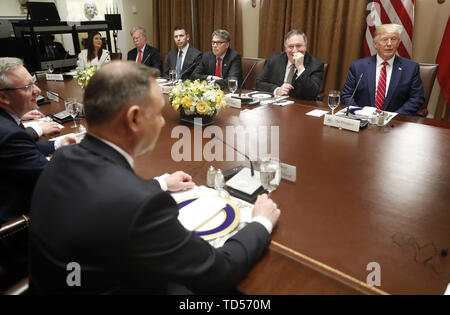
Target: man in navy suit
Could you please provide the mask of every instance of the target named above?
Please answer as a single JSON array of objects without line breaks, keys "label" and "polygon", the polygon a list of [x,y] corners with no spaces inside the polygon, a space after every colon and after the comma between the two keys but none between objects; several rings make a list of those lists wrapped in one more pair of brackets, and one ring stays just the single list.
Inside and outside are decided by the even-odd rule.
[{"label": "man in navy suit", "polygon": [[256,89],[262,91],[270,92],[282,96],[287,95],[308,100],[315,100],[319,92],[324,70],[324,66],[323,62],[315,58],[307,52],[307,38],[305,33],[298,30],[293,30],[286,34],[284,44],[285,48],[285,52],[276,52],[272,54],[256,82]]},{"label": "man in navy suit", "polygon": [[213,81],[223,89],[228,88],[228,81],[230,78],[234,78],[238,80],[239,86],[242,81],[242,58],[237,52],[230,48],[231,37],[228,31],[219,29],[213,32],[211,44],[212,46],[212,50],[204,54],[200,63],[197,67],[192,75],[193,80],[194,79]]},{"label": "man in navy suit", "polygon": [[[420,76],[420,71],[419,64],[413,61],[396,55],[397,50],[400,44],[400,37],[403,29],[400,25],[394,24],[388,24],[377,27],[374,39],[374,46],[377,51],[377,55],[361,59],[353,62],[350,67],[347,78],[345,82],[342,94],[342,104],[362,107],[367,106],[371,106],[383,110],[408,115],[414,115],[421,107],[425,103],[423,85]],[[361,77],[361,81],[356,91],[355,89]],[[355,91],[354,99],[350,98]]]},{"label": "man in navy suit", "polygon": [[[275,203],[265,195],[259,197],[254,207],[252,221],[224,244],[221,248],[214,248],[204,240],[184,228],[178,220],[179,211],[176,202],[168,192],[187,190],[194,186],[191,176],[180,171],[162,179],[143,180],[133,172],[134,158],[152,150],[165,123],[162,113],[165,103],[161,90],[155,79],[159,71],[129,62],[115,61],[104,66],[93,76],[85,92],[84,101],[88,129],[88,133],[81,144],[60,149],[53,157],[39,179],[33,196],[30,232],[30,287],[32,292],[46,294],[115,294],[220,293],[227,292],[242,280],[270,243],[270,234],[281,213]],[[77,263],[79,276],[68,276]],[[81,280],[77,286],[76,278]]]},{"label": "man in navy suit", "polygon": [[185,26],[177,26],[174,30],[174,39],[176,46],[178,47],[168,53],[167,57],[167,61],[164,67],[163,77],[169,78],[169,70],[176,70],[177,72],[178,79],[184,80],[191,79],[191,76],[202,57],[202,53],[198,50],[189,44],[190,36]]},{"label": "man in navy suit", "polygon": [[36,98],[40,93],[40,89],[34,84],[31,76],[19,58],[0,58],[0,201],[0,225],[9,220],[16,218],[29,211],[32,192],[35,184],[41,172],[47,164],[46,156],[53,154],[56,148],[76,142],[76,137],[68,136],[59,141],[52,142],[46,141],[37,143],[25,130],[20,120],[24,114],[37,108]]},{"label": "man in navy suit", "polygon": [[154,47],[147,45],[147,39],[146,30],[141,27],[134,27],[130,33],[132,37],[134,43],[136,47],[128,52],[127,60],[132,61],[156,68],[161,71],[162,69],[162,62],[160,52]]}]

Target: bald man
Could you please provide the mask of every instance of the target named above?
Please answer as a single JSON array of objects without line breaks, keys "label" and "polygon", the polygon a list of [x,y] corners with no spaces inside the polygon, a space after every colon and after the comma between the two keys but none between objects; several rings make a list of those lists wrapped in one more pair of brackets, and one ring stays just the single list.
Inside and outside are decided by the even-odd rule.
[{"label": "bald man", "polygon": [[[245,277],[246,273],[269,245],[271,231],[281,213],[275,203],[265,195],[260,197],[255,205],[253,221],[218,249],[213,248],[205,241],[183,227],[178,220],[178,206],[168,191],[173,192],[190,189],[194,186],[190,175],[180,171],[160,180],[143,180],[133,172],[134,158],[154,149],[165,122],[161,112],[166,102],[155,79],[160,71],[136,63],[117,61],[104,66],[93,76],[85,92],[84,106],[89,129],[87,136],[79,145],[64,149],[56,154],[38,182],[32,203],[32,218],[30,230],[30,285],[33,293],[96,294],[143,293],[148,294],[189,293],[221,293],[228,292]],[[75,278],[68,277],[68,268],[76,267],[82,283],[78,286]]]}]

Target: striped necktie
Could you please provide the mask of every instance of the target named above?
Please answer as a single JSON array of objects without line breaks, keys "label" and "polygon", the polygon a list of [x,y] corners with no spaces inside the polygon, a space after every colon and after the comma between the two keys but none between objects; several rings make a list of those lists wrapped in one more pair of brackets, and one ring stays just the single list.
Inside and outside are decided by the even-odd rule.
[{"label": "striped necktie", "polygon": [[180,50],[178,56],[176,67],[177,76],[180,81],[181,79],[182,62],[183,56],[183,52],[184,51]]},{"label": "striped necktie", "polygon": [[380,110],[383,110],[384,102],[386,95],[386,78],[387,76],[386,71],[386,67],[388,63],[389,62],[385,61],[381,70],[379,79],[378,84],[376,97],[375,104],[376,108]]}]

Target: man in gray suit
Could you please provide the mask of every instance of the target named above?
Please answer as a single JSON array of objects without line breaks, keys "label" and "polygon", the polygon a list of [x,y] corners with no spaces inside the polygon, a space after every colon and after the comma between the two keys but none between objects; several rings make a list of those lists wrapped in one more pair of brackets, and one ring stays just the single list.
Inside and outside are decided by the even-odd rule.
[{"label": "man in gray suit", "polygon": [[287,95],[308,100],[315,100],[319,91],[324,70],[324,66],[323,62],[315,58],[307,52],[307,39],[306,34],[298,30],[291,30],[285,37],[285,51],[273,53],[267,62],[263,71],[256,81],[256,86],[257,90],[269,92],[282,96]]},{"label": "man in gray suit", "polygon": [[174,39],[176,46],[178,47],[168,53],[167,60],[164,67],[164,71],[163,76],[167,78],[169,77],[169,70],[176,70],[178,79],[184,80],[191,79],[191,76],[202,57],[202,53],[198,50],[189,44],[190,36],[185,26],[177,26],[174,30]]}]

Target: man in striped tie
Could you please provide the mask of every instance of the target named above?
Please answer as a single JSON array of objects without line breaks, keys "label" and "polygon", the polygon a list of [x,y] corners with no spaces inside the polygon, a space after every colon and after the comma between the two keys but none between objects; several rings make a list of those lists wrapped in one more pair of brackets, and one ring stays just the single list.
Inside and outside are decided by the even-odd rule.
[{"label": "man in striped tie", "polygon": [[[417,62],[396,55],[400,42],[403,29],[402,26],[395,24],[386,24],[377,27],[374,39],[374,46],[377,52],[376,55],[358,60],[351,64],[342,94],[342,103],[345,105],[360,106],[371,106],[384,111],[396,112],[400,114],[413,115],[418,111],[425,102],[423,85],[420,76],[420,68]],[[358,87],[357,83],[361,77],[361,81]]]}]

